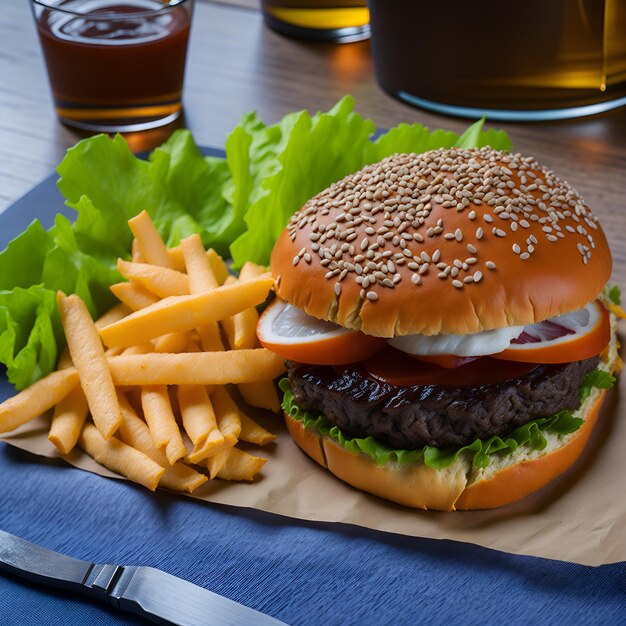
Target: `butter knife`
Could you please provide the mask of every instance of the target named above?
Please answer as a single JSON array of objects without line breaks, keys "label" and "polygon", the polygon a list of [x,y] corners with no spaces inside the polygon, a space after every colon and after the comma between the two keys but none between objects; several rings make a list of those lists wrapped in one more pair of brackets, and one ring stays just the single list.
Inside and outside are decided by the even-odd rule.
[{"label": "butter knife", "polygon": [[262,626],[286,626],[283,622],[160,570],[143,566],[123,566],[107,564],[95,564],[52,551],[0,530],[0,571],[5,571],[41,584],[77,592],[102,600],[123,611],[132,612],[158,624],[184,626],[239,626],[251,624]]}]

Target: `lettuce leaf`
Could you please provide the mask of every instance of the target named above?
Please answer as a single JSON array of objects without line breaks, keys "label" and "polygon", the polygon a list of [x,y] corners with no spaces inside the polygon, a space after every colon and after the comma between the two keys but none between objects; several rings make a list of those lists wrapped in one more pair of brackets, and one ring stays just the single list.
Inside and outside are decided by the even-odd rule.
[{"label": "lettuce leaf", "polygon": [[273,125],[265,125],[254,112],[244,115],[225,143],[226,158],[203,157],[188,130],[178,130],[146,160],[136,157],[122,136],[112,138],[102,135],[87,138],[69,149],[58,169],[58,186],[68,205],[77,212],[74,224],[60,215],[48,232],[36,220],[0,254],[0,362],[6,365],[9,379],[20,389],[51,371],[64,340],[55,304],[56,289],[81,295],[93,316],[101,315],[114,301],[107,287],[121,279],[116,270],[117,257],[128,257],[132,236],[126,221],[144,209],[148,211],[167,245],[177,245],[181,238],[199,232],[205,245],[213,247],[222,255],[231,253],[237,268],[248,259],[267,264],[273,244],[291,215],[310,197],[349,173],[396,152],[418,152],[441,147],[491,144],[496,149],[510,149],[510,141],[502,131],[484,131],[482,121],[472,125],[462,136],[441,130],[432,132],[418,124],[402,124],[373,139],[375,124],[354,112],[354,101],[348,95],[327,113],[295,112]]},{"label": "lettuce leaf", "polygon": [[[244,131],[239,139],[249,146],[247,158],[242,148],[240,158],[249,160],[250,168],[241,167],[236,173],[231,165],[233,178],[231,196],[237,191],[245,194],[248,189],[249,206],[245,214],[246,232],[233,242],[230,251],[235,269],[248,260],[267,266],[273,245],[285,226],[290,216],[310,198],[350,173],[398,152],[423,152],[438,148],[447,148],[456,145],[467,148],[491,145],[494,149],[509,150],[511,146],[510,138],[502,131],[483,131],[484,119],[475,123],[461,136],[449,131],[432,131],[419,124],[402,124],[373,139],[374,123],[354,112],[354,99],[346,95],[328,113],[317,113],[311,117],[306,111],[293,114],[274,126],[262,127],[257,117],[246,117],[240,127]],[[252,165],[262,162],[263,168]]]},{"label": "lettuce leaf", "polygon": [[[579,429],[584,420],[575,417],[567,410],[561,411],[551,416],[534,419],[516,429],[504,438],[496,436],[483,440],[478,439],[468,445],[458,448],[444,449],[428,446],[415,450],[393,448],[377,440],[371,436],[364,438],[348,438],[323,415],[314,415],[301,408],[296,401],[287,378],[280,380],[279,385],[284,394],[282,408],[294,418],[303,422],[305,426],[330,437],[351,452],[368,454],[379,466],[388,462],[409,463],[423,462],[429,467],[440,470],[450,466],[464,453],[469,454],[474,467],[485,468],[489,466],[491,456],[495,454],[506,456],[525,445],[534,450],[543,450],[548,443],[544,433],[569,434]],[[586,376],[580,390],[581,402],[587,398],[594,387],[605,389],[612,387],[615,380],[610,374],[601,370],[594,370]]]},{"label": "lettuce leaf", "polygon": [[614,285],[609,288],[607,293],[608,297],[613,304],[620,306],[621,304],[621,292],[619,286]]}]

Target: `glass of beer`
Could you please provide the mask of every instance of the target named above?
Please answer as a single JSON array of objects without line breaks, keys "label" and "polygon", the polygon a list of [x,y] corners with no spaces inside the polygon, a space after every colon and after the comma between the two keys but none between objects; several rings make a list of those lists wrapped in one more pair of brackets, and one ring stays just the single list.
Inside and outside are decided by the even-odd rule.
[{"label": "glass of beer", "polygon": [[363,40],[368,38],[370,34],[369,25],[369,13],[366,0],[262,0],[263,15],[266,24],[276,31],[291,37],[306,39],[333,41],[340,43],[345,43]]},{"label": "glass of beer", "polygon": [[385,90],[408,103],[441,113],[476,118],[484,115],[491,119],[524,121],[564,119],[599,113],[626,104],[626,0],[527,0],[523,3],[498,0],[424,2],[397,0],[370,0],[373,58],[378,81]]},{"label": "glass of beer", "polygon": [[194,0],[31,0],[57,114],[62,122],[83,129],[108,132],[145,130],[168,124],[182,113],[182,92],[188,40]]}]

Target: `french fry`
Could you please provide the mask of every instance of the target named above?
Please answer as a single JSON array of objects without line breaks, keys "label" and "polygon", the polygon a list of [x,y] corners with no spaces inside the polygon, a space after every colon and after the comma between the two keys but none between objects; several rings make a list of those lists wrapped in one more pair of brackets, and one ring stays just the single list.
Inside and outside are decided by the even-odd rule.
[{"label": "french fry", "polygon": [[84,393],[81,387],[77,386],[74,390],[56,405],[54,411],[48,438],[59,450],[62,454],[67,455],[76,446],[89,411],[88,404]]},{"label": "french fry", "polygon": [[241,429],[241,422],[239,409],[226,390],[223,386],[218,386],[212,391],[211,398],[217,421],[217,425],[220,431],[223,435],[226,441],[236,441],[240,435]]},{"label": "french fry", "polygon": [[166,385],[155,385],[142,387],[141,397],[144,416],[150,430],[156,448],[164,451],[170,465],[187,455],[187,451],[173,413]]},{"label": "french fry", "polygon": [[222,326],[224,329],[230,348],[234,350],[255,348],[258,344],[256,329],[259,317],[255,308],[251,307],[239,313],[232,317],[222,321]]},{"label": "french fry", "polygon": [[70,355],[69,350],[66,345],[61,354],[57,363],[57,369],[61,370],[62,369],[66,369],[70,367],[73,367],[73,363]]},{"label": "french fry", "polygon": [[209,323],[201,326],[197,329],[198,331],[201,344],[204,351],[208,352],[223,351],[225,347],[221,337],[219,325],[217,322],[209,322]]},{"label": "french fry", "polygon": [[[195,234],[181,241],[181,246],[189,279],[190,293],[195,294],[206,292],[218,287],[218,282],[199,235]],[[210,322],[199,327],[198,331],[201,339],[202,347],[205,351],[215,351],[225,349],[220,334],[218,322]]]},{"label": "french fry", "polygon": [[[144,342],[144,343],[133,346],[126,348],[122,348],[121,354],[126,355],[138,355],[149,354],[154,352],[154,345],[150,342]],[[121,348],[112,348],[106,351],[108,352],[110,350],[118,350]]]},{"label": "french fry", "polygon": [[118,392],[118,398],[122,415],[122,422],[119,428],[119,436],[123,442],[142,452],[167,469],[160,480],[159,486],[178,491],[186,491],[191,493],[209,479],[205,475],[179,461],[170,466],[166,456],[154,446],[151,433],[145,422],[139,418],[126,397]]},{"label": "french fry", "polygon": [[207,255],[199,235],[195,234],[181,241],[181,246],[189,279],[189,285],[190,293],[196,294],[211,290],[219,286],[213,267]]},{"label": "french fry", "polygon": [[87,422],[79,439],[79,446],[99,463],[137,483],[141,484],[154,492],[166,470],[144,453],[126,444],[114,437],[105,440],[96,427]]},{"label": "french fry", "polygon": [[180,353],[186,351],[190,338],[188,332],[183,332],[181,333],[170,333],[154,340],[154,352],[161,353]]},{"label": "french fry", "polygon": [[217,385],[234,384],[264,380],[272,380],[286,371],[283,358],[263,348],[259,349],[205,353],[123,355],[109,358],[108,363],[115,385],[175,385],[186,384]]},{"label": "french fry", "polygon": [[259,472],[267,461],[267,459],[251,455],[237,448],[232,448],[229,452],[227,459],[217,474],[217,478],[233,481],[252,481]]},{"label": "french fry", "polygon": [[194,449],[188,454],[187,459],[190,463],[198,464],[221,448],[225,441],[224,435],[218,430],[216,417],[205,386],[190,386],[182,385],[177,388],[180,409],[185,430],[194,444]]},{"label": "french fry", "polygon": [[280,409],[280,401],[273,381],[268,380],[255,382],[238,384],[238,389],[246,402],[250,406],[269,410],[277,413]]},{"label": "french fry", "polygon": [[211,456],[207,458],[206,462],[209,473],[211,480],[215,478],[219,473],[225,465],[231,452],[232,448],[222,450]]},{"label": "french fry", "polygon": [[214,274],[217,279],[219,285],[223,285],[226,281],[229,275],[230,275],[227,267],[222,258],[213,248],[207,250],[207,256],[212,266]]},{"label": "french fry", "polygon": [[193,464],[200,464],[208,458],[215,455],[221,451],[223,451],[225,447],[229,447],[236,444],[236,440],[235,442],[228,443],[217,428],[207,439],[202,446],[194,447],[192,451],[187,454],[186,461]]},{"label": "french fry", "polygon": [[239,280],[243,282],[257,278],[267,272],[267,268],[249,261],[243,265],[239,275]]},{"label": "french fry", "polygon": [[137,239],[133,239],[131,249],[131,257],[133,262],[144,263],[146,262],[146,260],[141,252]]},{"label": "french fry", "polygon": [[157,302],[159,297],[138,283],[132,281],[130,282],[124,282],[111,285],[110,289],[117,298],[132,311],[136,311],[149,306]]},{"label": "french fry", "polygon": [[79,383],[79,376],[77,371],[73,366],[52,373],[0,404],[0,433],[9,432],[43,414],[66,397]]},{"label": "french fry", "polygon": [[118,259],[117,268],[120,274],[129,281],[134,281],[141,284],[150,291],[162,298],[166,298],[170,296],[179,296],[189,294],[189,284],[188,277],[184,274],[175,270],[144,263],[135,263]]},{"label": "french fry", "polygon": [[239,413],[241,424],[241,429],[239,439],[246,442],[262,446],[267,444],[275,440],[277,436],[268,431],[259,424],[240,411]]},{"label": "french fry", "polygon": [[241,424],[239,411],[237,406],[223,387],[217,387],[211,395],[211,398],[217,419],[217,425],[224,438],[224,442],[214,450],[207,460],[207,469],[212,480],[216,476],[227,461],[230,450],[236,445],[241,429]]},{"label": "french fry", "polygon": [[121,418],[117,397],[100,338],[84,302],[76,295],[66,296],[59,292],[58,297],[59,310],[71,357],[79,374],[81,385],[85,394],[94,423],[105,439],[111,437],[118,428]]},{"label": "french fry", "polygon": [[164,243],[148,213],[145,210],[140,213],[128,221],[129,226],[135,237],[139,250],[147,263],[168,268],[173,269],[171,260]]},{"label": "french fry", "polygon": [[244,283],[219,287],[206,293],[166,298],[151,306],[136,312],[100,331],[101,338],[108,347],[129,346],[144,342],[171,332],[182,332],[196,328],[208,323],[229,317],[265,300],[273,284],[273,280],[268,274]]},{"label": "french fry", "polygon": [[94,324],[98,330],[116,322],[122,319],[132,312],[127,306],[122,303],[114,306],[110,309],[94,322]]},{"label": "french fry", "polygon": [[198,353],[203,351],[199,343],[199,337],[190,337],[188,342],[186,351],[189,353]]},{"label": "french fry", "polygon": [[220,444],[225,438],[217,429],[217,422],[214,410],[205,386],[201,385],[180,385],[177,390],[178,402],[183,426],[185,430],[195,447],[202,447],[210,436],[215,433],[214,439]]},{"label": "french fry", "polygon": [[167,250],[172,266],[176,271],[185,272],[185,265],[183,253],[182,249],[179,245],[175,247],[169,248]]},{"label": "french fry", "polygon": [[[258,341],[256,333],[256,329],[259,317],[258,313],[253,306],[241,312],[230,318],[223,320],[222,324],[231,349],[240,349],[253,348],[258,346]],[[246,262],[242,268],[239,277],[238,282],[245,282],[257,278],[265,273],[266,269],[251,262]]]}]

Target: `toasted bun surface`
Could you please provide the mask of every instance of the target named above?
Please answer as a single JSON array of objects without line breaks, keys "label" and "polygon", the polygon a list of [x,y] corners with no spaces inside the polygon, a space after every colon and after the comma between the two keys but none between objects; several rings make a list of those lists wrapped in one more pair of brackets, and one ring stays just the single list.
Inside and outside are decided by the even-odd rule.
[{"label": "toasted bun surface", "polygon": [[411,334],[468,334],[501,327],[530,324],[577,309],[596,298],[611,274],[611,258],[604,232],[578,193],[532,159],[482,148],[473,150],[449,149],[421,154],[395,155],[343,179],[312,199],[294,216],[276,244],[270,263],[280,297],[312,316],[378,336],[389,337]]},{"label": "toasted bun surface", "polygon": [[481,471],[477,476],[472,476],[471,465],[460,460],[451,466],[442,470],[433,469],[421,464],[389,463],[379,467],[369,455],[351,453],[331,438],[304,427],[303,423],[285,414],[288,431],[302,450],[340,479],[359,489],[403,505],[421,509],[450,511],[455,510],[490,509],[505,505],[520,499],[540,489],[569,468],[582,453],[599,414],[606,392],[602,390],[587,408],[584,415],[585,423],[574,433],[563,438],[563,443],[546,453],[523,461],[516,460],[514,452],[509,458],[508,464],[485,477]]}]

